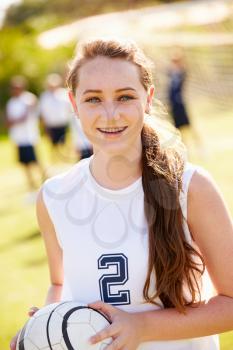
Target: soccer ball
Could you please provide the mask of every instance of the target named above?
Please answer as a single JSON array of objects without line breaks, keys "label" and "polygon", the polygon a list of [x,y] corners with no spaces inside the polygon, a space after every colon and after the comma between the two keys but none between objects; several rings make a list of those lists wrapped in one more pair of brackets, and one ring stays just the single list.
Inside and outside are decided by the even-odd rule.
[{"label": "soccer ball", "polygon": [[109,338],[95,344],[90,344],[89,338],[110,324],[110,322],[105,315],[89,307],[85,304],[78,302],[68,301],[66,302],[55,303],[44,307],[38,311],[30,318],[21,331],[18,337],[16,350],[98,350],[103,350],[107,345],[111,343],[112,338]]}]

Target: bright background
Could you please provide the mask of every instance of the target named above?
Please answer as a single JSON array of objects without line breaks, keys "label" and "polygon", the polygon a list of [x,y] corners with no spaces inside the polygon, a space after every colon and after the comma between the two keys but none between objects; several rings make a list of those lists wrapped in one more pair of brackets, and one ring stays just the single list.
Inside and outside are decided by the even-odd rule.
[{"label": "bright background", "polygon": [[[0,316],[0,349],[6,350],[13,334],[20,328],[27,318],[26,314],[28,307],[33,305],[42,306],[49,281],[45,252],[36,221],[34,204],[27,202],[25,195],[27,190],[24,176],[21,169],[15,160],[15,150],[8,140],[4,124],[4,108],[9,95],[8,86],[10,77],[15,74],[23,74],[29,79],[29,89],[38,95],[42,90],[45,76],[51,72],[65,73],[66,62],[72,57],[76,44],[83,38],[94,34],[111,34],[132,37],[142,46],[155,63],[155,83],[157,97],[166,105],[167,68],[170,54],[175,47],[182,48],[187,63],[188,75],[186,98],[192,121],[205,143],[205,152],[201,153],[197,148],[194,141],[190,138],[189,143],[189,156],[191,161],[205,167],[212,175],[218,184],[231,211],[233,214],[233,191],[232,187],[233,173],[233,142],[232,133],[233,129],[232,106],[233,84],[233,24],[232,17],[233,1],[196,1],[175,3],[171,1],[140,1],[119,1],[115,3],[98,0],[94,1],[54,0],[25,0],[18,5],[9,8],[0,32],[1,51],[0,56],[0,129],[1,133],[0,144],[0,191],[1,195],[0,208],[1,227],[0,246],[1,285],[0,290],[1,309]],[[53,172],[49,157],[50,151],[46,138],[42,136],[38,149],[40,160],[49,171]],[[70,144],[60,153],[59,171],[73,165],[75,158],[70,156]],[[233,331],[221,336],[221,350],[233,350]]]}]

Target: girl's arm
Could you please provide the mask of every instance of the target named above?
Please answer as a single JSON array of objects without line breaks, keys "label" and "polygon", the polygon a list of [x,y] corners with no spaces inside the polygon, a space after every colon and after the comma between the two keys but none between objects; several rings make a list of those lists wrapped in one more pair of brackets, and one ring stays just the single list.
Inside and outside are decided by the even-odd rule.
[{"label": "girl's arm", "polygon": [[204,302],[199,307],[186,307],[186,314],[181,314],[175,309],[166,309],[133,314],[129,314],[99,301],[90,305],[103,311],[112,319],[113,323],[106,329],[93,338],[94,342],[110,336],[116,337],[115,344],[107,347],[107,350],[113,350],[115,345],[117,350],[125,347],[131,349],[135,344],[131,347],[127,334],[133,333],[138,342],[153,340],[171,340],[200,337],[223,332],[228,331],[233,329],[233,230],[230,215],[220,194],[212,180],[206,175],[196,172],[193,176],[189,187],[188,200],[188,224],[194,240],[204,258],[209,273],[216,290],[217,295],[208,301]]},{"label": "girl's arm", "polygon": [[62,250],[57,240],[55,230],[48,213],[43,200],[42,192],[41,190],[38,196],[36,211],[37,211],[37,217],[39,226],[45,245],[48,261],[50,275],[51,285],[48,291],[45,303],[46,305],[55,302],[60,301],[61,294],[63,283],[63,278],[62,255]]},{"label": "girl's arm", "polygon": [[163,339],[174,339],[198,337],[228,331],[233,329],[233,228],[229,213],[222,197],[213,181],[206,175],[196,172],[193,176],[189,187],[188,198],[188,226],[195,242],[204,258],[205,263],[210,276],[216,290],[217,296],[212,298],[207,302],[196,308],[186,307],[187,315],[180,314],[175,310],[162,310],[155,314],[145,314],[145,318],[147,333],[146,337],[152,338],[156,328],[152,329],[149,322],[154,322],[159,332],[158,338]]}]

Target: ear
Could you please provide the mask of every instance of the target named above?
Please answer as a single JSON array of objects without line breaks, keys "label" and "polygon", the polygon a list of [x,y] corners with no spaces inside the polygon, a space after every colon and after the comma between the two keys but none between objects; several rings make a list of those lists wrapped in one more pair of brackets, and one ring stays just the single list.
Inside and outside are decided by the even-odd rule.
[{"label": "ear", "polygon": [[151,85],[148,91],[147,100],[145,112],[149,114],[152,104],[154,95],[154,91],[155,91],[154,85]]},{"label": "ear", "polygon": [[71,90],[69,90],[68,93],[69,99],[72,105],[74,111],[77,116],[78,116],[78,110],[76,102],[73,94]]}]

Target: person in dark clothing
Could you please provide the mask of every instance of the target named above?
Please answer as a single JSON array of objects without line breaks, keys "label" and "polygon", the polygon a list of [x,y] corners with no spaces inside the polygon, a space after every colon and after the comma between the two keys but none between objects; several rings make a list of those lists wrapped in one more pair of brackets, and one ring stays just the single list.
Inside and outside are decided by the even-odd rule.
[{"label": "person in dark clothing", "polygon": [[170,111],[170,115],[176,128],[179,129],[183,141],[189,149],[190,139],[191,139],[195,142],[199,155],[202,157],[206,155],[206,151],[202,140],[200,135],[194,126],[190,119],[188,110],[185,102],[184,95],[184,91],[187,74],[184,61],[183,56],[180,52],[176,52],[171,58],[171,62],[168,73],[169,78],[168,91],[168,103]]},{"label": "person in dark clothing", "polygon": [[172,58],[172,64],[169,73],[170,78],[170,82],[168,91],[169,101],[171,111],[171,115],[174,121],[175,126],[179,129],[184,126],[190,125],[190,122],[185,104],[183,96],[183,89],[186,77],[186,72],[184,68],[183,63],[180,57],[177,56]]}]

